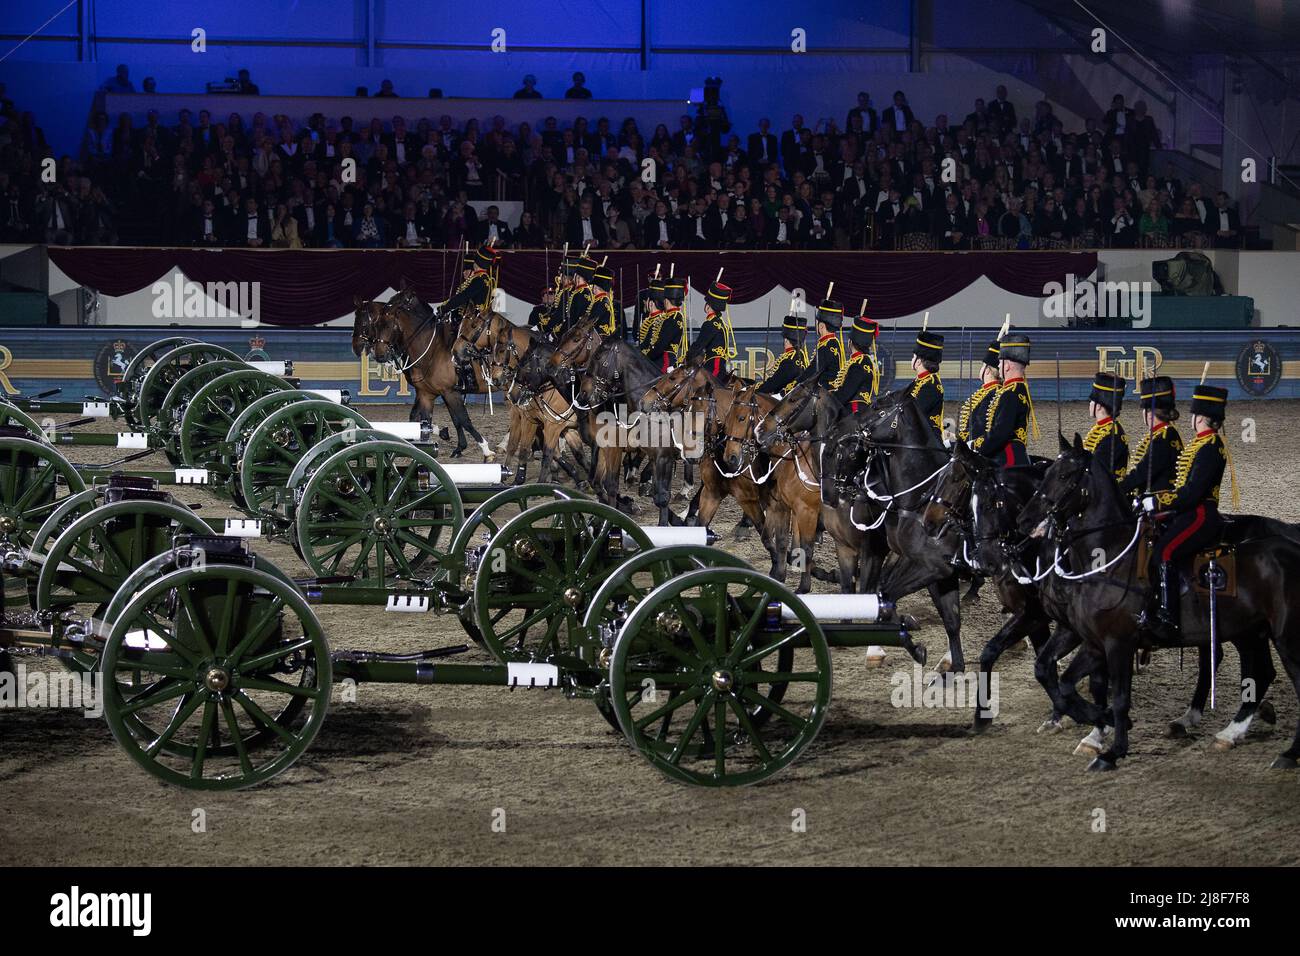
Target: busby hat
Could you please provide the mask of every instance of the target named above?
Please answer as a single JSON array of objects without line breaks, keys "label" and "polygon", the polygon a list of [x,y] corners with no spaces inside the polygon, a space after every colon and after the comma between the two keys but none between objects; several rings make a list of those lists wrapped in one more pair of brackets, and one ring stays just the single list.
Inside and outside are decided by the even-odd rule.
[{"label": "busby hat", "polygon": [[789,337],[795,337],[805,335],[808,330],[808,324],[806,316],[792,313],[786,316],[782,321],[783,334]]},{"label": "busby hat", "polygon": [[1112,416],[1120,413],[1127,384],[1124,378],[1109,372],[1097,372],[1094,377],[1094,381],[1089,394],[1089,399],[1106,409]]},{"label": "busby hat", "polygon": [[865,316],[859,316],[854,319],[851,330],[851,340],[856,347],[864,351],[870,349],[878,336],[879,326],[877,322]]},{"label": "busby hat", "polygon": [[839,329],[843,323],[844,307],[839,301],[828,298],[822,301],[817,310],[817,321],[821,322],[834,329]]},{"label": "busby hat", "polygon": [[1192,415],[1201,415],[1212,419],[1218,422],[1222,422],[1226,414],[1227,389],[1215,386],[1203,385],[1195,386],[1192,398],[1191,409]]},{"label": "busby hat", "polygon": [[941,361],[944,341],[944,335],[928,330],[923,330],[917,334],[914,354],[921,359],[937,362]]},{"label": "busby hat", "polygon": [[613,275],[612,270],[602,266],[597,268],[593,273],[592,278],[593,283],[600,288],[607,291],[612,289],[613,279]]},{"label": "busby hat", "polygon": [[1176,406],[1176,388],[1172,378],[1165,376],[1156,376],[1140,380],[1138,384],[1140,408],[1154,410],[1163,413],[1165,417],[1172,420],[1177,418],[1178,414]]},{"label": "busby hat", "polygon": [[998,346],[1001,360],[1013,361],[1026,366],[1030,364],[1031,343],[1029,337],[1023,333],[1011,332],[999,339]]},{"label": "busby hat", "polygon": [[662,286],[664,298],[670,303],[677,305],[682,304],[685,294],[685,280],[671,277],[662,281]]},{"label": "busby hat", "polygon": [[1000,351],[999,342],[995,340],[988,347],[982,363],[987,366],[997,370],[1000,366]]},{"label": "busby hat", "polygon": [[478,264],[484,268],[490,268],[500,263],[502,257],[500,252],[492,246],[485,244],[481,244],[477,249],[475,253],[475,259]]},{"label": "busby hat", "polygon": [[733,291],[730,287],[719,282],[714,282],[706,292],[706,305],[715,312],[722,312],[731,299]]},{"label": "busby hat", "polygon": [[580,254],[574,253],[568,253],[563,256],[561,262],[561,275],[568,277],[574,274]]},{"label": "busby hat", "polygon": [[577,257],[574,267],[575,273],[585,279],[590,279],[598,267],[594,259],[585,255]]}]

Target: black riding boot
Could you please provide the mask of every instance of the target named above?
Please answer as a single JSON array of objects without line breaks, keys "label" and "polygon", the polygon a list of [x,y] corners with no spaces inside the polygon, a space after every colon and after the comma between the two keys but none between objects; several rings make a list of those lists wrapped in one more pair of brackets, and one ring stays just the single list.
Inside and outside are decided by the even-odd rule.
[{"label": "black riding boot", "polygon": [[457,376],[457,391],[466,394],[474,394],[477,390],[477,380],[472,366],[465,364],[459,364],[456,366]]},{"label": "black riding boot", "polygon": [[1144,614],[1141,623],[1156,643],[1175,643],[1178,639],[1181,624],[1179,620],[1181,603],[1178,569],[1173,562],[1163,562],[1158,564],[1159,584],[1156,599]]}]

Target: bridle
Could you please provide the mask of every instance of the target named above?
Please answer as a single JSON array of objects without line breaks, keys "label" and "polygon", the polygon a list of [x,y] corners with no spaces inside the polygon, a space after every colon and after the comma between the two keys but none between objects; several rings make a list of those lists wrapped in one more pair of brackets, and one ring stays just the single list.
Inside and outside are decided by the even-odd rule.
[{"label": "bridle", "polygon": [[[407,334],[393,313],[407,310],[390,305],[385,307],[383,314],[386,320],[376,326],[376,332],[371,344],[371,356],[378,362],[393,367],[397,372],[405,373],[420,363],[432,348],[436,335],[436,330],[430,330],[429,341],[420,355],[411,361],[408,350],[408,342],[412,341],[434,322],[436,316],[432,314],[422,320]],[[380,360],[374,348],[382,344],[387,355],[386,359]]]}]

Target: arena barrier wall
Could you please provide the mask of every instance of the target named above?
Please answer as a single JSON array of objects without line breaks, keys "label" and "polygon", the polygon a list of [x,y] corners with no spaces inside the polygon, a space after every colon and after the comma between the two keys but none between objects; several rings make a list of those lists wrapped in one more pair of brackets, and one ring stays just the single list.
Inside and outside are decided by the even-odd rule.
[{"label": "arena barrier wall", "polygon": [[[365,358],[352,355],[349,330],[336,328],[294,329],[180,329],[176,327],[107,327],[0,329],[0,394],[28,398],[51,389],[60,389],[65,400],[110,393],[132,353],[151,342],[170,335],[193,334],[252,359],[290,360],[304,388],[347,389],[355,403],[407,402],[411,395],[404,381]],[[1074,330],[1032,329],[1034,359],[1028,375],[1038,400],[1055,399],[1058,358],[1061,396],[1067,400],[1085,400],[1095,371],[1112,370],[1132,381],[1140,371],[1174,376],[1181,398],[1188,397],[1208,361],[1208,382],[1228,387],[1233,398],[1300,398],[1300,330],[1183,331]],[[974,386],[992,332],[986,328],[945,328],[945,358],[941,372],[950,399],[959,400]],[[916,328],[884,328],[878,343],[886,387],[911,379],[910,356]],[[782,347],[778,331],[737,330],[736,369],[743,375],[761,374],[769,353]]]}]

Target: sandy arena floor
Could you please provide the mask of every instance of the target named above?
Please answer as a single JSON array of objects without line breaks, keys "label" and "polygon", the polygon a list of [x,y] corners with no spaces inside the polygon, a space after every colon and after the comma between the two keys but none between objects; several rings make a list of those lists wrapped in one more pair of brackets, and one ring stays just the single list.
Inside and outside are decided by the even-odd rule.
[{"label": "sandy arena floor", "polygon": [[[818,739],[787,771],[759,787],[721,792],[692,788],[666,780],[613,733],[591,704],[550,693],[478,688],[361,685],[356,703],[335,702],[313,747],[298,764],[266,787],[213,796],[169,788],[149,777],[118,750],[106,726],[70,710],[9,710],[0,715],[0,844],[13,864],[747,864],[1292,864],[1300,862],[1300,779],[1266,767],[1288,744],[1297,716],[1296,695],[1283,673],[1269,695],[1277,710],[1277,727],[1259,723],[1233,752],[1216,752],[1210,739],[1230,718],[1239,669],[1230,650],[1219,678],[1219,707],[1191,740],[1167,740],[1164,726],[1183,711],[1195,678],[1195,656],[1164,652],[1135,681],[1133,753],[1117,774],[1085,774],[1086,758],[1071,755],[1083,729],[1050,736],[1034,733],[1050,707],[1019,647],[1000,662],[1000,716],[988,734],[972,737],[967,711],[891,707],[890,676],[911,663],[895,650],[883,669],[867,670],[861,650],[836,650],[832,711]],[[1293,466],[1300,402],[1236,403],[1228,431],[1246,510],[1300,522],[1300,483]],[[333,646],[409,650],[466,640],[454,616],[386,615],[376,608],[318,608]],[[965,607],[964,645],[970,662],[1001,622],[988,587],[981,603]],[[713,525],[725,547],[766,569],[766,557],[756,538],[731,540],[739,510],[728,502]],[[905,601],[934,662],[946,647],[937,617],[925,596]],[[1056,407],[1043,401],[1036,406],[1045,433],[1035,452],[1054,455]],[[235,513],[206,493],[180,488],[181,501],[205,501],[205,518]],[[477,407],[473,415],[495,445],[507,420]],[[1073,402],[1063,409],[1067,430],[1086,427],[1085,405]],[[374,419],[405,419],[405,408],[365,406]],[[297,558],[282,544],[267,551],[299,574]],[[99,449],[70,449],[74,461],[105,460]],[[1242,418],[1255,418],[1255,443],[1241,441]],[[198,809],[205,811],[206,832],[192,832]],[[817,558],[829,568],[833,552],[826,542]],[[791,827],[800,810],[807,821],[804,833]],[[458,659],[487,660],[477,651]]]}]

